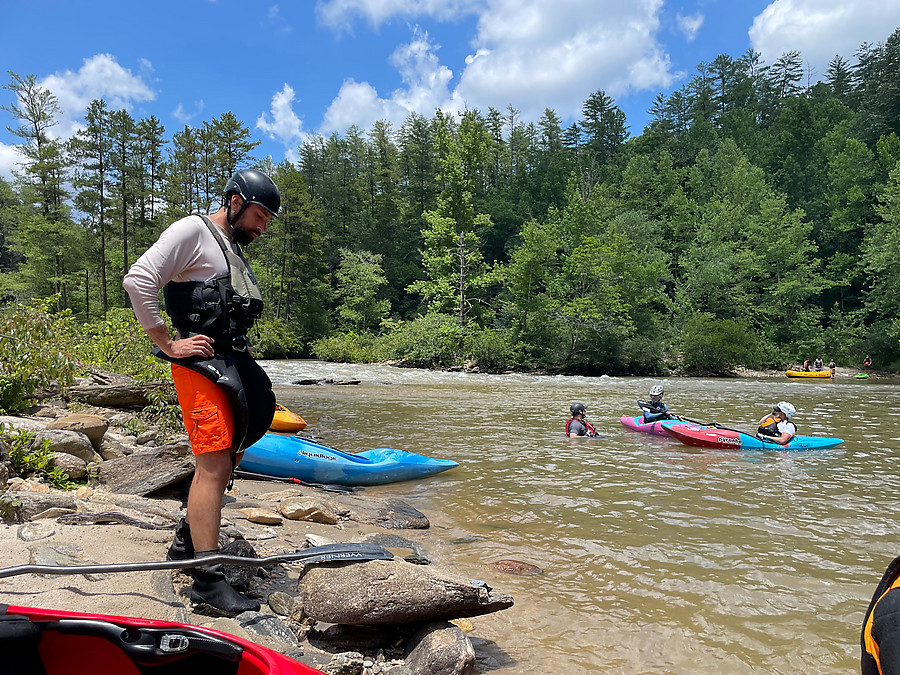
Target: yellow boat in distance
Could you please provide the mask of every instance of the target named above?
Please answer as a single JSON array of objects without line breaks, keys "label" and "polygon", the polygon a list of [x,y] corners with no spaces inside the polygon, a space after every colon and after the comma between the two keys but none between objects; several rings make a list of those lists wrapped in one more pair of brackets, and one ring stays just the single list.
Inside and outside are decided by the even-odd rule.
[{"label": "yellow boat in distance", "polygon": [[269,430],[281,432],[295,432],[303,429],[308,425],[303,418],[287,409],[283,406],[276,404],[276,411]]},{"label": "yellow boat in distance", "polygon": [[804,371],[786,370],[786,377],[807,378],[832,378],[832,371],[828,369],[824,369],[819,371]]}]

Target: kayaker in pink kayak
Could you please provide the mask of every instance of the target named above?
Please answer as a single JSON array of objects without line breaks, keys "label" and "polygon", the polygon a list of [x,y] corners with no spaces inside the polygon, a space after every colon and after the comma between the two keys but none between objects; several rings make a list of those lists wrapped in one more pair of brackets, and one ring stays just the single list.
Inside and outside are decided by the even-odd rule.
[{"label": "kayaker in pink kayak", "polygon": [[769,441],[773,441],[782,445],[788,444],[796,434],[796,426],[790,421],[796,413],[795,407],[788,402],[782,401],[773,406],[773,412],[767,415],[760,421],[757,436]]},{"label": "kayaker in pink kayak", "polygon": [[664,389],[662,385],[658,384],[652,386],[649,392],[651,400],[647,401],[638,400],[638,404],[643,412],[644,423],[651,423],[671,419],[678,419],[678,417],[670,412],[666,404],[661,401],[664,394]]}]

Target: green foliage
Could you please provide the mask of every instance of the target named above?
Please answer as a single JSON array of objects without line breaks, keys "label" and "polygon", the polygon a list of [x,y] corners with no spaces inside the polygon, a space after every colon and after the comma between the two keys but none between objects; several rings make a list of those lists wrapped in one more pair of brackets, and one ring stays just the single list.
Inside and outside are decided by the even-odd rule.
[{"label": "green foliage", "polygon": [[179,433],[184,431],[183,421],[181,409],[171,395],[169,389],[159,388],[149,392],[148,397],[151,404],[144,408],[143,413],[158,430],[165,436]]},{"label": "green foliage", "polygon": [[65,387],[70,385],[76,369],[75,361],[69,352],[71,346],[67,339],[71,331],[72,321],[69,312],[50,313],[47,306],[55,300],[51,299],[28,306],[12,306],[0,311],[0,409],[7,413],[20,412],[27,404],[27,398],[40,389],[54,386]]},{"label": "green foliage", "polygon": [[758,339],[745,323],[730,319],[719,320],[708,314],[697,313],[686,323],[682,332],[684,365],[687,370],[695,372],[722,375],[727,375],[735,366],[742,365],[753,367],[758,365],[760,356]]},{"label": "green foliage", "polygon": [[319,339],[311,344],[311,351],[317,358],[328,361],[339,362],[372,363],[379,360],[378,356],[377,341],[373,335],[367,333],[359,334],[350,332],[345,334],[337,334]]},{"label": "green foliage", "polygon": [[453,316],[439,314],[431,314],[397,325],[380,340],[379,353],[383,355],[385,360],[398,360],[411,367],[438,368],[461,364],[464,354],[464,331]]},{"label": "green foliage", "polygon": [[91,323],[71,326],[69,332],[73,354],[82,363],[95,364],[102,368],[130,376],[139,381],[155,381],[167,379],[169,371],[168,365],[149,354],[154,345],[136,320],[132,310],[123,308],[113,308],[102,318]]},{"label": "green foliage", "polygon": [[0,423],[0,438],[9,446],[9,457],[14,469],[21,476],[26,477],[37,475],[43,478],[54,488],[64,490],[74,489],[75,485],[63,471],[53,466],[52,455],[49,449],[50,443],[46,438],[40,443],[35,443],[35,435],[31,432],[19,428],[7,429]]},{"label": "green foliage", "polygon": [[335,275],[341,300],[337,313],[344,324],[353,330],[363,331],[376,326],[385,318],[390,310],[390,303],[386,300],[378,298],[379,289],[387,284],[381,265],[383,256],[365,251],[352,251],[343,247],[340,251],[341,261]]},{"label": "green foliage", "polygon": [[522,353],[522,345],[516,342],[512,330],[475,329],[468,332],[465,341],[465,357],[482,371],[487,372],[500,372],[518,367],[521,363]]},{"label": "green foliage", "polygon": [[290,358],[300,356],[304,351],[304,341],[299,333],[298,327],[280,319],[262,319],[256,323],[252,332],[252,349],[255,357],[265,359],[273,359]]}]

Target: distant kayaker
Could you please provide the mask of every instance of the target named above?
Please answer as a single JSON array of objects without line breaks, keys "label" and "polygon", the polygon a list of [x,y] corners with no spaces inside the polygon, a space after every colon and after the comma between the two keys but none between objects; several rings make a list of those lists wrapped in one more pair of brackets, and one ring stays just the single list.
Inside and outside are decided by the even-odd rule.
[{"label": "distant kayaker", "polygon": [[824,361],[821,357],[817,357],[814,363],[814,367],[816,371],[821,371],[824,365]]},{"label": "distant kayaker", "polygon": [[589,437],[597,437],[598,435],[593,425],[586,420],[586,408],[584,404],[580,403],[573,403],[570,407],[571,416],[566,425],[566,435],[571,438],[575,438],[584,436]]},{"label": "distant kayaker", "polygon": [[788,402],[782,401],[773,406],[773,412],[767,415],[760,421],[757,436],[765,440],[785,445],[790,442],[796,433],[796,426],[790,421],[796,413],[795,407]]},{"label": "distant kayaker", "polygon": [[[258,284],[240,248],[263,234],[281,206],[280,190],[268,176],[256,170],[239,170],[225,183],[221,208],[209,216],[191,215],[172,223],[134,264],[123,281],[139,323],[157,346],[153,355],[171,362],[172,376],[196,464],[187,502],[187,517],[179,522],[166,558],[173,560],[211,557],[218,553],[222,498],[234,470],[245,449],[259,440],[270,426],[276,407],[271,381],[250,353],[247,334],[261,314],[263,305]],[[221,563],[194,567],[191,600],[230,614],[259,610],[259,603],[238,593],[227,581]],[[161,315],[158,291],[165,293],[166,309],[177,332],[173,339]]]},{"label": "distant kayaker", "polygon": [[872,365],[873,362],[871,357],[868,355],[864,358],[863,364],[864,370],[868,370]]},{"label": "distant kayaker", "polygon": [[809,359],[806,359],[803,364],[803,371],[806,372],[810,372],[810,363]]},{"label": "distant kayaker", "polygon": [[675,416],[670,413],[666,404],[661,401],[664,394],[664,389],[662,385],[657,384],[652,386],[649,392],[651,400],[647,401],[638,400],[638,404],[643,412],[644,422],[649,423],[676,418]]}]

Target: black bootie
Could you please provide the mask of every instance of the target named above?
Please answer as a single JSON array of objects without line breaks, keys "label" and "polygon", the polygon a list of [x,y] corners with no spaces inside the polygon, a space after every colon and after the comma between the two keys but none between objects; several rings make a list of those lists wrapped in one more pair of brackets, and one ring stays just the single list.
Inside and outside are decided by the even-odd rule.
[{"label": "black bootie", "polygon": [[189,524],[183,517],[178,523],[175,529],[173,541],[168,550],[166,557],[167,560],[184,560],[194,558],[194,549]]},{"label": "black bootie", "polygon": [[[222,564],[214,564],[201,566],[194,568],[194,581],[190,594],[191,601],[198,604],[205,604],[225,613],[233,615],[248,611],[259,611],[260,605],[257,601],[247,598],[236,591],[226,580]],[[196,551],[195,558],[201,558],[212,556],[219,553],[218,548],[207,551]]]}]

